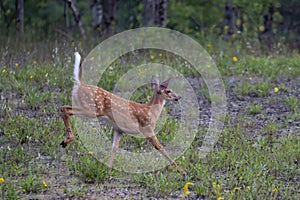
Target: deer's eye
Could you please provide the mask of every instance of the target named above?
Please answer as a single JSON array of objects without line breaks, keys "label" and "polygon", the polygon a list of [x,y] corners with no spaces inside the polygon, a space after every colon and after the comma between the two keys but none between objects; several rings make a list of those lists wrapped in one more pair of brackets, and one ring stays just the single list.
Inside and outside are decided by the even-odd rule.
[{"label": "deer's eye", "polygon": [[167,89],[166,93],[170,93],[172,91],[168,90]]}]

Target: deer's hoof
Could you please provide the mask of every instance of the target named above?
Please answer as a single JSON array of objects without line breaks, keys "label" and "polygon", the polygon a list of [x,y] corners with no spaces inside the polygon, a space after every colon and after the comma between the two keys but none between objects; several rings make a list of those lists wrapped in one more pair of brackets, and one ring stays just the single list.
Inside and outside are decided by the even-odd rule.
[{"label": "deer's hoof", "polygon": [[59,144],[64,148],[66,148],[67,144],[67,142],[66,144],[64,140]]}]

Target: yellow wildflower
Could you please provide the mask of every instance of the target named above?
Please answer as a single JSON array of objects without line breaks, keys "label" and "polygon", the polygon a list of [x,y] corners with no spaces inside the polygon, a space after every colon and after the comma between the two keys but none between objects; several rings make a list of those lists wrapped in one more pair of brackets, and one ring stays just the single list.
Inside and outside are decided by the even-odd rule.
[{"label": "yellow wildflower", "polygon": [[47,184],[44,180],[43,185],[45,187],[47,187]]},{"label": "yellow wildflower", "polygon": [[211,46],[211,44],[209,42],[207,45],[207,48],[210,48]]},{"label": "yellow wildflower", "polygon": [[232,190],[234,191],[238,191],[242,188],[240,187],[236,187]]},{"label": "yellow wildflower", "polygon": [[260,177],[262,175],[259,173],[255,176]]},{"label": "yellow wildflower", "polygon": [[275,86],[274,91],[276,94],[279,90],[279,88],[277,87],[276,88]]},{"label": "yellow wildflower", "polygon": [[232,62],[237,62],[238,60],[239,59],[235,56],[233,56],[232,60],[234,61]]},{"label": "yellow wildflower", "polygon": [[33,77],[33,75],[29,75],[31,76],[28,78],[32,79]]},{"label": "yellow wildflower", "polygon": [[217,200],[224,200],[224,197],[218,197]]},{"label": "yellow wildflower", "polygon": [[277,193],[278,191],[277,187],[276,189],[275,187],[273,190],[274,193]]},{"label": "yellow wildflower", "polygon": [[88,151],[88,154],[91,155],[94,153],[92,151]]},{"label": "yellow wildflower", "polygon": [[98,129],[95,127],[93,127],[92,130],[94,130],[94,131]]},{"label": "yellow wildflower", "polygon": [[251,77],[249,77],[249,80],[252,81],[254,79]]},{"label": "yellow wildflower", "polygon": [[186,190],[188,190],[188,188],[191,184],[192,185],[194,184],[191,182],[187,182],[184,187],[183,189]]},{"label": "yellow wildflower", "polygon": [[236,34],[232,34],[231,37],[233,39],[237,38],[236,37]]},{"label": "yellow wildflower", "polygon": [[162,57],[162,53],[159,53],[159,57]]},{"label": "yellow wildflower", "polygon": [[5,180],[2,176],[0,179],[0,183],[4,183],[5,181]]},{"label": "yellow wildflower", "polygon": [[33,61],[33,64],[36,65],[37,63],[37,61]]},{"label": "yellow wildflower", "polygon": [[151,60],[152,60],[156,57],[153,55],[150,56]]},{"label": "yellow wildflower", "polygon": [[239,27],[241,26],[242,22],[240,19],[237,19],[236,22],[236,26]]},{"label": "yellow wildflower", "polygon": [[184,193],[183,196],[185,196],[191,193],[190,192],[189,190],[188,190],[190,185],[194,185],[193,184],[192,182],[187,182],[183,188]]},{"label": "yellow wildflower", "polygon": [[226,32],[229,28],[229,26],[227,25],[226,26],[225,24],[224,29]]},{"label": "yellow wildflower", "polygon": [[263,25],[261,25],[260,27],[259,25],[259,30],[260,32],[264,32],[265,29]]},{"label": "yellow wildflower", "polygon": [[111,66],[109,66],[109,70],[113,70],[113,67]]},{"label": "yellow wildflower", "polygon": [[212,186],[215,187],[216,187],[216,182],[212,182]]},{"label": "yellow wildflower", "polygon": [[247,188],[250,192],[251,187],[249,186],[247,186]]},{"label": "yellow wildflower", "polygon": [[3,74],[7,72],[7,70],[6,69],[2,69],[2,71],[1,71]]},{"label": "yellow wildflower", "polygon": [[94,57],[92,57],[91,56],[90,61],[93,61],[94,59]]},{"label": "yellow wildflower", "polygon": [[18,67],[20,65],[17,63],[15,63],[15,66]]}]

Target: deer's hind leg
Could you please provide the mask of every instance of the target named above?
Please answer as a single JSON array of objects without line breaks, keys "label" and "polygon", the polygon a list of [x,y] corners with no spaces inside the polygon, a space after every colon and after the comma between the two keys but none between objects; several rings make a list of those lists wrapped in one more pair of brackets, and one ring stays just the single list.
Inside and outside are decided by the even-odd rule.
[{"label": "deer's hind leg", "polygon": [[64,122],[66,129],[66,133],[67,137],[59,144],[64,148],[75,139],[71,124],[70,119],[71,116],[74,115],[83,115],[91,118],[97,116],[91,112],[87,111],[85,111],[79,107],[75,106],[71,106],[65,105],[66,106],[61,106],[60,109],[61,116]]},{"label": "deer's hind leg", "polygon": [[66,133],[67,137],[59,144],[64,148],[70,143],[74,140],[74,136],[70,120],[70,116],[74,115],[73,109],[72,106],[65,106],[67,105],[60,107],[61,116],[64,122],[66,129]]}]

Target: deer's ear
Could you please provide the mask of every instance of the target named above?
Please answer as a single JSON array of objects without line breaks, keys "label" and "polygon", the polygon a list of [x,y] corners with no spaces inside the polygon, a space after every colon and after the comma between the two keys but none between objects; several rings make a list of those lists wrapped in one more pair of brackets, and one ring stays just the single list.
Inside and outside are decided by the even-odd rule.
[{"label": "deer's ear", "polygon": [[168,86],[170,79],[169,79],[165,81],[160,84],[159,89],[160,90],[166,89]]},{"label": "deer's ear", "polygon": [[159,84],[159,81],[156,75],[153,75],[151,81],[151,85],[154,90]]}]

